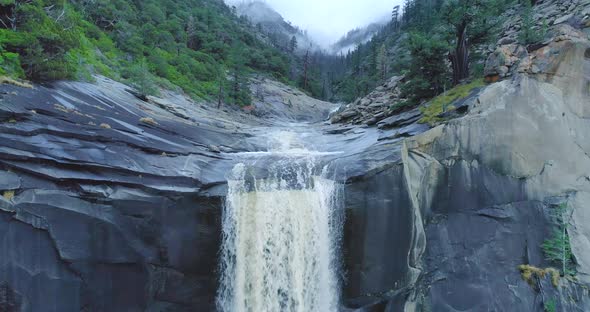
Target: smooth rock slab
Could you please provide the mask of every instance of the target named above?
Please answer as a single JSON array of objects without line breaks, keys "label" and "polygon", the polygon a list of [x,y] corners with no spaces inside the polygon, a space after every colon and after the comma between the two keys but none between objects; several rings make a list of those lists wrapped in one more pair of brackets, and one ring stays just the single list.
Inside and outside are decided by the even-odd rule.
[{"label": "smooth rock slab", "polygon": [[12,172],[0,171],[0,190],[15,190],[20,188],[21,186],[21,181],[19,176]]}]

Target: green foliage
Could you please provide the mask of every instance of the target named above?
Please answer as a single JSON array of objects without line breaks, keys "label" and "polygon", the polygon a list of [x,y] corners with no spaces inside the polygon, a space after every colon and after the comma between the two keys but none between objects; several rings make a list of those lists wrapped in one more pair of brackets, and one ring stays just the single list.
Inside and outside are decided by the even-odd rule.
[{"label": "green foliage", "polygon": [[430,37],[422,33],[416,32],[412,32],[409,38],[409,46],[412,58],[406,77],[408,82],[402,86],[402,97],[407,98],[411,104],[415,105],[420,103],[421,100],[430,98],[442,92],[448,83],[448,70],[445,63],[448,47],[446,43],[435,36]]},{"label": "green foliage", "polygon": [[75,15],[68,4],[63,1],[42,1],[38,0],[29,2],[19,1],[2,5],[6,9],[13,12],[16,18],[12,29],[0,29],[0,43],[5,51],[19,55],[19,61],[25,75],[31,80],[59,79],[71,78],[76,66],[70,62],[66,56],[67,51],[79,47],[78,30],[75,24]]},{"label": "green foliage", "polygon": [[0,49],[0,75],[7,75],[18,78],[24,78],[25,74],[21,67],[19,54],[10,52],[5,52]]},{"label": "green foliage", "polygon": [[532,44],[537,43],[543,41],[546,35],[548,30],[548,26],[545,20],[541,29],[536,29],[535,21],[533,18],[532,9],[532,5],[527,1],[521,15],[522,21],[522,25],[518,37],[521,44]]},{"label": "green foliage", "polygon": [[[513,4],[516,0],[406,0],[400,28],[394,20],[371,39],[368,43],[359,45],[357,49],[348,53],[345,57],[345,72],[337,72],[335,99],[349,101],[361,96],[365,96],[372,88],[365,92],[365,81],[378,81],[382,79],[378,70],[371,70],[384,67],[375,66],[375,55],[379,56],[379,51],[383,45],[387,51],[392,51],[385,60],[388,76],[408,74],[404,95],[408,97],[408,101],[399,105],[414,105],[443,91],[445,85],[451,86],[451,71],[461,80],[480,76],[483,71],[482,62],[485,56],[480,54],[478,46],[495,42],[497,29],[502,26],[501,16],[507,6]],[[376,57],[379,65],[383,63],[383,59]],[[421,72],[419,68],[423,66],[429,70]],[[451,64],[448,60],[453,60],[453,54],[455,62]],[[433,43],[424,42],[433,39]]]},{"label": "green foliage", "polygon": [[127,74],[128,79],[141,95],[145,96],[150,95],[157,95],[157,89],[154,78],[148,69],[145,59],[141,59],[138,63],[131,65],[127,71],[126,76]]},{"label": "green foliage", "polygon": [[547,312],[556,312],[557,310],[557,304],[555,298],[552,298],[550,299],[544,303],[544,311]]},{"label": "green foliage", "polygon": [[455,109],[451,104],[456,101],[464,98],[470,95],[474,89],[482,87],[486,84],[482,79],[475,79],[473,82],[466,84],[456,86],[434,98],[429,102],[427,106],[421,108],[424,117],[419,121],[422,123],[426,123],[433,125],[443,120],[437,116],[447,111]]},{"label": "green foliage", "polygon": [[573,254],[571,248],[569,235],[567,231],[567,226],[570,224],[571,212],[566,202],[554,208],[551,212],[551,217],[552,227],[550,236],[542,245],[546,260],[550,261],[558,265],[563,276],[570,275],[575,275],[575,267],[573,259]]},{"label": "green foliage", "polygon": [[229,61],[230,75],[230,86],[228,95],[233,104],[241,106],[246,106],[251,104],[252,100],[251,92],[246,77],[245,57],[243,53],[243,46],[239,44],[235,44],[232,48]]},{"label": "green foliage", "polygon": [[[243,81],[247,80],[249,69],[265,72],[279,79],[286,77],[289,69],[289,59],[282,52],[258,39],[253,33],[254,29],[246,20],[238,19],[223,2],[215,0],[148,0],[142,1],[120,0],[48,0],[16,1],[2,0],[0,7],[4,12],[14,12],[17,21],[14,25],[0,24],[0,73],[35,80],[73,79],[82,80],[92,80],[92,74],[101,74],[115,79],[124,78],[130,80],[143,94],[154,94],[157,84],[167,86],[176,85],[192,96],[202,98],[217,97],[220,74],[230,70],[234,63],[230,56],[232,45],[240,44],[244,60]],[[240,91],[238,103],[248,103],[246,94]],[[223,84],[230,84],[228,77],[222,76]]]}]

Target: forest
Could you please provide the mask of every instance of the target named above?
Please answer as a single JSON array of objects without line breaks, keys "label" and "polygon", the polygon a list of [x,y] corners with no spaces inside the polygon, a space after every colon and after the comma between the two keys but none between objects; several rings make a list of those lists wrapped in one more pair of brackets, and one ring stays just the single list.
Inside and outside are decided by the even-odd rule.
[{"label": "forest", "polygon": [[517,5],[524,22],[524,30],[520,38],[522,44],[533,44],[543,40],[543,29],[534,29],[531,13],[531,6],[535,3],[525,0],[407,0],[402,8],[395,8],[390,23],[368,42],[343,56],[345,69],[336,71],[341,74],[333,81],[335,97],[347,103],[367,94],[390,77],[396,75],[403,75],[406,82],[402,91],[402,97],[406,99],[400,106],[414,106],[463,82],[483,78],[483,69],[488,45],[494,44],[504,21],[502,14],[506,8]]},{"label": "forest", "polygon": [[[133,84],[141,94],[155,95],[159,87],[172,89],[179,88],[193,98],[243,106],[251,103],[248,77],[262,74],[298,87],[316,98],[336,102],[350,102],[365,95],[392,76],[403,75],[405,79],[400,107],[414,106],[462,82],[481,78],[486,45],[494,42],[496,31],[502,24],[502,10],[517,0],[406,0],[403,7],[394,7],[391,21],[368,42],[345,54],[333,55],[319,50],[297,49],[297,39],[277,40],[276,35],[242,17],[238,17],[234,9],[216,0],[148,1],[114,0],[0,0],[0,74],[36,81],[45,81],[65,79],[91,81],[94,73]],[[538,31],[523,31],[522,43],[530,44],[543,39]],[[530,20],[530,4],[527,0],[522,11],[524,21]]]}]

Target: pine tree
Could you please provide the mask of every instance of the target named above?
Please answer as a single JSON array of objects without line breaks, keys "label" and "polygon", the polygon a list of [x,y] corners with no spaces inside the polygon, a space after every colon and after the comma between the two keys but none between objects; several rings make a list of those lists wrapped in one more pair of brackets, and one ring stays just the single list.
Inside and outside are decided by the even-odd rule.
[{"label": "pine tree", "polygon": [[304,57],[303,64],[303,89],[307,90],[308,84],[308,71],[310,63],[310,52],[308,48]]},{"label": "pine tree", "polygon": [[376,61],[377,70],[379,77],[382,81],[386,79],[388,67],[387,60],[387,51],[384,43],[379,48]]},{"label": "pine tree", "polygon": [[298,46],[297,38],[294,36],[293,35],[289,43],[289,52],[294,53],[296,50]]},{"label": "pine tree", "polygon": [[197,34],[196,23],[194,18],[195,17],[191,15],[188,20],[186,28],[187,42],[187,46],[189,49],[198,50],[196,35]]},{"label": "pine tree", "polygon": [[568,207],[567,203],[564,203],[554,208],[554,209],[551,213],[551,220],[553,226],[550,238],[545,241],[542,246],[545,256],[547,260],[559,265],[561,268],[561,273],[564,275],[574,275],[574,268],[573,255],[567,230],[571,216],[571,211]]},{"label": "pine tree", "polygon": [[244,46],[236,42],[232,47],[230,53],[230,60],[229,58],[230,68],[231,86],[229,90],[229,96],[233,101],[235,105],[246,106],[251,104],[251,93],[247,79],[247,72],[245,64],[246,61],[243,54]]},{"label": "pine tree", "polygon": [[444,8],[443,17],[447,25],[451,27],[453,32],[455,46],[449,57],[452,64],[453,74],[453,84],[456,85],[469,76],[470,46],[484,42],[498,25],[498,17],[501,13],[503,8],[503,0],[450,0]]}]

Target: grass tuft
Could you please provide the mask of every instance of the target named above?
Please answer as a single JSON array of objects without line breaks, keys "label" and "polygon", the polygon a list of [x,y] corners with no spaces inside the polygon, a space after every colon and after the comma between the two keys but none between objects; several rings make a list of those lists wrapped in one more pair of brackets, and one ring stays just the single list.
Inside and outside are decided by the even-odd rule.
[{"label": "grass tuft", "polygon": [[9,84],[24,88],[33,88],[33,87],[30,83],[23,81],[17,80],[7,76],[0,76],[0,84]]},{"label": "grass tuft", "polygon": [[521,265],[518,267],[521,273],[523,280],[527,282],[531,287],[535,288],[537,287],[536,283],[538,279],[543,279],[549,274],[551,277],[552,284],[555,288],[559,286],[560,276],[561,278],[559,271],[553,268],[549,268],[543,269],[529,265]]},{"label": "grass tuft", "polygon": [[15,195],[15,191],[13,190],[6,190],[8,191],[4,191],[3,195],[4,199],[5,199],[9,201],[13,199]]}]

